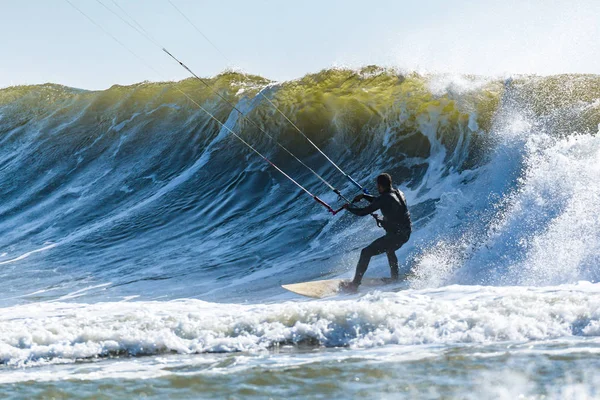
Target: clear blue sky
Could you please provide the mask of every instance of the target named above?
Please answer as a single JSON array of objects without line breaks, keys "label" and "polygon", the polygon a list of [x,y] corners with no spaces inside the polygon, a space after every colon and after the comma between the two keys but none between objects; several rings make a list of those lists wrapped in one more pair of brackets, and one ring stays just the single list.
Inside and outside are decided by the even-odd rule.
[{"label": "clear blue sky", "polygon": [[[226,61],[188,24],[166,0],[114,0],[160,42],[200,75],[211,76],[230,66],[277,80],[290,79],[336,65],[355,67],[370,64],[393,66],[408,70],[493,75],[512,73],[550,74],[567,72],[600,73],[600,1],[592,0],[487,1],[445,0],[416,1],[390,0],[307,0],[297,1],[275,0],[172,0],[232,61]],[[106,88],[116,83],[127,84],[145,80],[182,79],[188,76],[186,72],[140,35],[108,11],[96,0],[70,0],[76,5],[162,73],[162,78],[121,47],[63,0],[0,0],[0,34],[3,39],[0,67],[0,86],[51,82],[89,89]],[[120,13],[112,0],[100,0],[109,7]]]}]

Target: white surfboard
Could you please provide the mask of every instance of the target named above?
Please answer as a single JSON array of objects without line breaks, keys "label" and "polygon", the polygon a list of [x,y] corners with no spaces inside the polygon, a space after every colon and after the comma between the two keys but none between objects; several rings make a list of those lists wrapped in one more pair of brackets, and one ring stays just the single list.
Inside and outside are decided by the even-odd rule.
[{"label": "white surfboard", "polygon": [[[334,296],[340,293],[340,284],[350,280],[336,279],[330,280],[323,280],[282,285],[283,288],[300,295],[315,298],[322,298]],[[364,278],[359,288],[371,288],[388,285],[389,281],[384,280],[380,278]]]}]

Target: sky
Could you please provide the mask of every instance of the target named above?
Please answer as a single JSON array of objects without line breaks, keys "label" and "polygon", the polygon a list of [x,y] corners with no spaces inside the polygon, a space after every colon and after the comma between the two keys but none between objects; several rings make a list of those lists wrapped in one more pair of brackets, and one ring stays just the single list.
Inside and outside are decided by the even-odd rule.
[{"label": "sky", "polygon": [[[189,77],[189,73],[162,52],[164,46],[200,76],[210,76],[231,68],[277,80],[289,80],[330,67],[357,67],[374,64],[418,72],[465,73],[491,76],[513,74],[600,73],[600,0],[505,0],[501,1],[435,0],[408,1],[400,0],[294,0],[169,0],[200,29],[200,33],[166,0],[0,0],[0,35],[3,39],[0,60],[0,87],[51,82],[86,89],[104,89],[116,84],[128,84],[144,81],[180,80]],[[148,34],[150,40],[113,14],[119,14],[134,26],[137,22]],[[88,16],[92,22],[71,5],[68,1]],[[202,35],[206,36],[217,48],[213,47]]]}]

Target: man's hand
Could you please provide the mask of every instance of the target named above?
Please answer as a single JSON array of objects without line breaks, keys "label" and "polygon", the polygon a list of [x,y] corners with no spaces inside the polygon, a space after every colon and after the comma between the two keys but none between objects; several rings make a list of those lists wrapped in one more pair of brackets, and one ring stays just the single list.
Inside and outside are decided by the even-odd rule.
[{"label": "man's hand", "polygon": [[358,202],[364,198],[364,194],[360,194],[358,195],[353,199],[352,203],[354,203]]}]

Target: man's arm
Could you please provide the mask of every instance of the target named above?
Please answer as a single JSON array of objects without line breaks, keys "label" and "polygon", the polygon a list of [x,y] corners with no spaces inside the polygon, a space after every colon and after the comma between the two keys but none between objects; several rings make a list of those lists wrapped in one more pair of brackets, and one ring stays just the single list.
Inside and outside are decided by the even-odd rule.
[{"label": "man's arm", "polygon": [[373,196],[369,196],[372,197],[371,204],[364,208],[349,206],[345,209],[350,212],[358,216],[365,216],[370,214],[378,210],[381,206],[380,201],[378,198],[374,198]]},{"label": "man's arm", "polygon": [[359,194],[354,198],[352,202],[354,203],[364,199],[371,203],[378,197],[367,194]]},{"label": "man's arm", "polygon": [[366,200],[371,203],[378,197],[372,195],[366,194],[365,195],[364,193],[363,198]]}]

